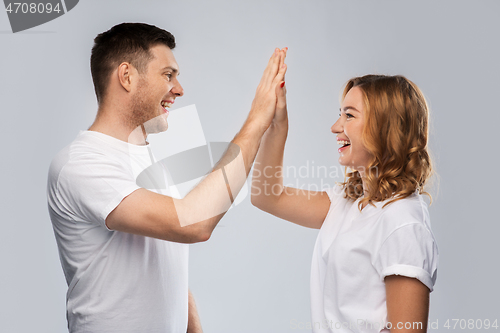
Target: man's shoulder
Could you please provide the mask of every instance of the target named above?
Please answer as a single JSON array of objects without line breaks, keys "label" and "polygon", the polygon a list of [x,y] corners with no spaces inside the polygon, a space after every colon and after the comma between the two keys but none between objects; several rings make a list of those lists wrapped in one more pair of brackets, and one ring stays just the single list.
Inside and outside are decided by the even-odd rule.
[{"label": "man's shoulder", "polygon": [[61,172],[69,172],[83,168],[87,168],[89,165],[102,164],[111,165],[109,164],[119,163],[120,157],[120,152],[115,149],[105,142],[101,140],[96,136],[91,133],[81,131],[73,141],[55,155],[49,167],[49,182],[53,181],[57,181]]},{"label": "man's shoulder", "polygon": [[85,221],[100,221],[104,225],[104,218],[110,212],[109,207],[116,205],[127,195],[137,187],[128,151],[124,148],[120,149],[119,143],[114,146],[114,141],[101,138],[102,134],[80,132],[76,139],[58,153],[53,159],[48,172],[47,194],[49,205],[62,216],[68,216]]},{"label": "man's shoulder", "polygon": [[53,158],[51,164],[50,169],[55,170],[60,170],[69,162],[71,158],[77,157],[82,154],[89,153],[89,154],[96,153],[98,154],[99,147],[98,145],[94,145],[81,135],[81,131],[76,138],[70,143],[58,152]]}]

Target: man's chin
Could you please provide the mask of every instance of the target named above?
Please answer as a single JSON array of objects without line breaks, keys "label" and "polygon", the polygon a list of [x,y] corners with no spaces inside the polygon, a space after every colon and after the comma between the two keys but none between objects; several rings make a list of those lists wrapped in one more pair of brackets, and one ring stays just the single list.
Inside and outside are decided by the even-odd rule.
[{"label": "man's chin", "polygon": [[149,120],[144,123],[144,128],[147,134],[154,134],[164,132],[168,129],[168,124],[167,120],[169,114],[165,113],[154,118]]}]

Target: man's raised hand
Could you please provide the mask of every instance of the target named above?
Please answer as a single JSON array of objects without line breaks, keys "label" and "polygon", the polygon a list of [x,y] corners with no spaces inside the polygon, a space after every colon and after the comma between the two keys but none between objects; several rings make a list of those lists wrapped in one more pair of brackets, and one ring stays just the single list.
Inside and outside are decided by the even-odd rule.
[{"label": "man's raised hand", "polygon": [[255,97],[252,104],[251,110],[249,114],[249,119],[257,122],[264,130],[268,128],[275,114],[277,100],[276,91],[284,81],[284,77],[287,69],[286,65],[284,61],[286,57],[286,49],[279,50],[281,49],[276,48],[267,65],[257,89]]}]

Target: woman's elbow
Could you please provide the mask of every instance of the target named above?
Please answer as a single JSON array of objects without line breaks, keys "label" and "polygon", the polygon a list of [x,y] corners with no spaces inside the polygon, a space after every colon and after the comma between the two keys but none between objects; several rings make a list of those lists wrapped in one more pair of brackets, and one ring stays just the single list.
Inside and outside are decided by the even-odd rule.
[{"label": "woman's elbow", "polygon": [[251,204],[256,207],[262,210],[264,210],[265,205],[265,201],[263,197],[260,195],[252,194],[251,197]]}]

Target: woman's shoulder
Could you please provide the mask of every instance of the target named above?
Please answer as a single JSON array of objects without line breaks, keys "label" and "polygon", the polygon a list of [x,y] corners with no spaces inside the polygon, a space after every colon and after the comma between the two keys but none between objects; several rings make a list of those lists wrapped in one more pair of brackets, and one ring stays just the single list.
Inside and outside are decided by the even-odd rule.
[{"label": "woman's shoulder", "polygon": [[377,204],[377,208],[379,211],[380,216],[379,221],[395,229],[407,225],[416,223],[421,224],[426,228],[430,230],[430,219],[428,211],[428,206],[425,200],[425,195],[420,194],[416,191],[408,197],[390,202],[394,199],[389,199],[383,202]]},{"label": "woman's shoulder", "polygon": [[336,184],[330,187],[324,188],[324,190],[328,195],[331,201],[334,201],[343,198],[344,190],[342,184],[338,183],[334,183]]},{"label": "woman's shoulder", "polygon": [[[430,219],[428,211],[428,205],[426,201],[426,196],[415,191],[408,197],[396,200],[392,198],[379,202],[373,202],[373,205],[369,204],[363,208],[358,218],[363,220],[378,221],[378,223],[383,225],[385,230],[393,230],[406,225],[417,223],[422,224],[425,228],[430,230]],[[351,207],[358,204],[358,200],[354,200],[346,197],[342,186],[336,185],[326,190],[331,202],[330,210],[334,209],[338,211],[346,211],[355,208]]]}]

